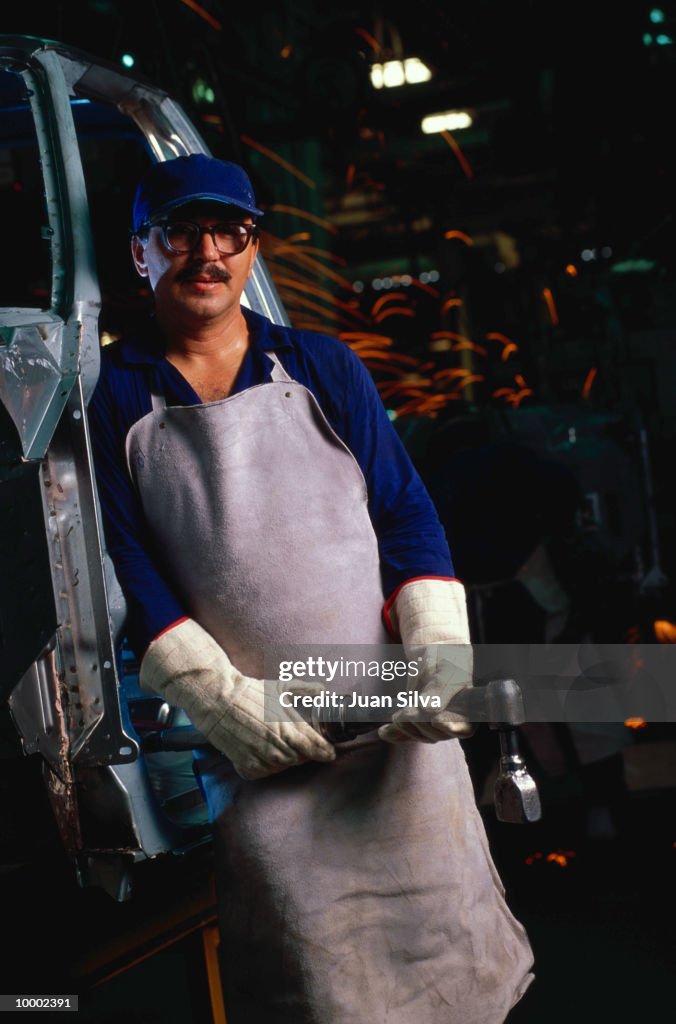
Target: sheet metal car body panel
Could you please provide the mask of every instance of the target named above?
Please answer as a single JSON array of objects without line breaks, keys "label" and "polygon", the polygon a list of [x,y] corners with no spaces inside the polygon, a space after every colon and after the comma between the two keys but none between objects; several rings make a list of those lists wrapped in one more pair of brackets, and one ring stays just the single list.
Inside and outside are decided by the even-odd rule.
[{"label": "sheet metal car body panel", "polygon": [[[181,804],[181,794],[161,797],[166,778],[189,775],[189,753],[144,755],[133,715],[163,728],[177,711],[157,701],[146,701],[124,679],[122,651],[125,604],[106,553],[93,474],[86,408],[99,374],[101,292],[96,270],[85,155],[88,147],[114,138],[135,147],[147,164],[209,149],[183,111],[166,93],[109,64],[57,43],[33,38],[0,36],[0,201],[10,209],[14,242],[5,249],[5,258],[15,261],[0,297],[0,697],[8,703],[25,752],[43,757],[45,780],[62,837],[83,883],[101,884],[119,900],[129,895],[131,863],[201,841],[206,834],[202,808],[182,817],[166,812],[170,803]],[[289,322],[261,259],[244,293],[247,304],[278,322]]]}]

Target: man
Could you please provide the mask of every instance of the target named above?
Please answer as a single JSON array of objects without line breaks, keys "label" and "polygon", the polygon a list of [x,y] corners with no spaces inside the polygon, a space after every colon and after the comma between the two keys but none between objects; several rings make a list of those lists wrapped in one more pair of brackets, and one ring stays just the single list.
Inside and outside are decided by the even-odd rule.
[{"label": "man", "polygon": [[372,1024],[499,1024],[530,982],[531,948],[506,906],[474,800],[458,736],[468,735],[468,723],[444,710],[427,722],[398,722],[336,748],[295,713],[279,723],[263,719],[262,650],[271,643],[380,644],[394,636],[410,652],[422,644],[469,643],[465,602],[436,513],[359,359],[337,339],[277,326],[239,305],[257,253],[255,197],[242,168],[200,154],[157,165],[142,178],[134,203],[132,256],[155,295],[155,319],[136,335],[104,349],[100,381],[91,405],[91,423],[108,547],[128,602],[130,639],[141,657],[140,684],[186,710],[214,748],[198,763],[214,827],[225,1001],[229,1024]]}]

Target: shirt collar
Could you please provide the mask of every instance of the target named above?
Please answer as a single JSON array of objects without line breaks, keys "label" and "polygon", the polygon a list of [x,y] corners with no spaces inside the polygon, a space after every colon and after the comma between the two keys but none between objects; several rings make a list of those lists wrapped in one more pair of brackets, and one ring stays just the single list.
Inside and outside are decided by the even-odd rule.
[{"label": "shirt collar", "polygon": [[[163,338],[155,317],[151,314],[144,326],[119,341],[119,351],[123,362],[130,364],[153,365],[161,363],[164,359],[164,347]],[[288,328],[275,324],[266,317],[242,306],[241,310],[246,320],[250,331],[252,348],[263,351],[273,350],[292,346],[288,334]]]}]

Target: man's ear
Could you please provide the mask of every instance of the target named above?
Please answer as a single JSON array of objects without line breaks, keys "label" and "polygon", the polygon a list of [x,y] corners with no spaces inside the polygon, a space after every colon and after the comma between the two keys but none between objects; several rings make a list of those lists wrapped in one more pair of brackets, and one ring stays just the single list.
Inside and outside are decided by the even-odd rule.
[{"label": "man's ear", "polygon": [[137,235],[133,235],[131,241],[131,246],[132,258],[137,271],[140,276],[144,277],[148,276],[148,271],[145,260],[145,244]]}]

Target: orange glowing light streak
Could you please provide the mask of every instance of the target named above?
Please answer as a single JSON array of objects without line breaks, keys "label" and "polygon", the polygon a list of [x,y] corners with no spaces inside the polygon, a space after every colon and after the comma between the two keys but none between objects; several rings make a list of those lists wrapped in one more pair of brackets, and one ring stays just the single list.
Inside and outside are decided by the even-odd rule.
[{"label": "orange glowing light streak", "polygon": [[487,340],[491,340],[498,341],[504,345],[511,344],[515,344],[512,340],[503,334],[499,332],[487,332],[485,336]]},{"label": "orange glowing light streak", "polygon": [[284,204],[273,204],[265,208],[270,212],[287,213],[310,221],[332,233],[337,235],[338,229],[332,223],[327,220],[302,209]]},{"label": "orange glowing light streak", "polygon": [[284,287],[310,293],[323,300],[342,309],[356,320],[360,320],[366,323],[370,323],[370,318],[363,313],[350,301],[339,300],[325,289],[301,279],[280,275],[275,275],[275,283],[279,289]]},{"label": "orange glowing light streak", "polygon": [[307,330],[311,332],[326,333],[323,323],[313,318],[304,319],[302,318],[293,317],[293,326],[298,329]]},{"label": "orange glowing light streak", "polygon": [[559,324],[559,318],[552,292],[550,288],[544,287],[542,293],[547,305],[551,323],[555,326]]},{"label": "orange glowing light streak", "polygon": [[222,30],[223,25],[193,0],[181,0],[181,2],[191,9],[200,17],[204,20],[213,28],[218,31]]},{"label": "orange glowing light streak", "polygon": [[470,384],[476,382],[481,382],[485,380],[485,376],[477,374],[468,374],[468,375],[458,380],[455,385],[454,390],[456,392],[460,391]]},{"label": "orange glowing light streak", "polygon": [[515,389],[511,387],[504,387],[495,390],[492,394],[492,398],[506,397],[506,396],[514,394]]},{"label": "orange glowing light streak", "polygon": [[592,367],[589,371],[586,377],[582,390],[582,396],[585,400],[589,398],[590,392],[598,371],[596,367]]},{"label": "orange glowing light streak", "polygon": [[525,398],[533,394],[532,388],[525,388],[520,391],[509,396],[506,400],[515,408],[517,408]]},{"label": "orange glowing light streak", "polygon": [[456,343],[452,346],[452,351],[471,350],[483,355],[487,355],[487,350],[473,342],[467,337],[452,331],[437,331],[430,334],[431,339],[447,339]]},{"label": "orange glowing light streak", "polygon": [[420,388],[414,388],[409,384],[404,381],[388,381],[382,382],[379,386],[379,390],[382,396],[389,398],[395,395],[403,397],[423,397],[429,393]]},{"label": "orange glowing light streak", "polygon": [[[390,397],[396,394],[410,394],[412,389],[411,383],[403,378],[398,380],[385,381],[378,383],[379,390],[384,397]],[[385,372],[388,368],[379,368],[379,372]],[[399,371],[400,375],[405,372]]]},{"label": "orange glowing light streak", "polygon": [[346,177],[345,181],[346,189],[350,189],[354,181],[356,172],[356,167],[355,163],[350,163],[347,168],[346,173]]},{"label": "orange glowing light streak", "polygon": [[374,302],[371,311],[372,315],[377,314],[382,307],[382,306],[395,299],[400,299],[405,302],[406,298],[406,293],[399,291],[394,291],[381,296]]},{"label": "orange glowing light streak", "polygon": [[411,285],[420,289],[426,292],[430,295],[435,298],[439,298],[440,294],[439,290],[430,285],[426,283],[421,282],[418,278],[412,278]]},{"label": "orange glowing light streak", "polygon": [[462,339],[453,346],[453,351],[471,350],[478,354],[486,356],[487,354],[487,350],[481,346],[473,342],[469,339]]},{"label": "orange glowing light streak", "polygon": [[434,379],[438,381],[466,376],[470,374],[470,370],[463,368],[445,368],[434,373]]},{"label": "orange glowing light streak", "polygon": [[357,26],[354,31],[365,40],[365,41],[377,55],[381,53],[381,45],[373,35],[365,29]]},{"label": "orange glowing light streak", "polygon": [[676,624],[666,620],[656,620],[653,625],[656,639],[660,643],[676,643]]},{"label": "orange glowing light streak", "polygon": [[241,135],[240,140],[246,145],[254,149],[275,162],[313,190],[317,187],[316,183],[291,163],[267,147],[246,135]]},{"label": "orange glowing light streak", "polygon": [[286,292],[282,288],[279,295],[290,309],[296,308],[297,304],[319,313],[323,316],[334,321],[348,326],[352,326],[352,322],[344,315],[334,310],[328,309],[309,299],[299,295]]},{"label": "orange glowing light streak", "polygon": [[389,307],[374,317],[377,323],[379,323],[389,316],[394,315],[409,317],[415,317],[415,311],[407,307]]},{"label": "orange glowing light streak", "polygon": [[514,379],[518,385],[522,388],[526,388],[528,387],[524,378],[521,374],[516,374]]},{"label": "orange glowing light streak", "polygon": [[574,264],[568,264],[565,268],[565,273],[569,276],[574,278],[578,276],[578,270]]},{"label": "orange glowing light streak", "polygon": [[510,355],[514,352],[518,352],[518,347],[513,343],[509,343],[503,347],[501,355],[501,360],[506,362]]},{"label": "orange glowing light streak", "polygon": [[473,241],[471,237],[464,232],[454,229],[445,232],[444,237],[447,240],[455,238],[459,239],[469,246],[473,246]]},{"label": "orange glowing light streak", "polygon": [[286,237],[285,241],[287,244],[291,244],[297,241],[311,241],[311,236],[309,232],[299,232]]},{"label": "orange glowing light streak", "polygon": [[442,315],[448,312],[451,308],[456,307],[460,307],[463,305],[463,301],[460,298],[452,297],[445,301],[441,308]]},{"label": "orange glowing light streak", "polygon": [[[320,277],[327,277],[339,284],[348,291],[352,291],[352,283],[328,267],[301,251],[299,247],[287,246],[288,251],[281,254],[281,258],[292,263],[296,263],[313,271],[313,273]],[[277,249],[274,254],[279,254]]]},{"label": "orange glowing light streak", "polygon": [[272,252],[276,255],[283,255],[290,251],[297,253],[319,255],[341,266],[345,266],[347,262],[344,258],[336,255],[327,250],[317,247],[302,245],[288,245],[287,242],[280,240],[273,244]]},{"label": "orange glowing light streak", "polygon": [[[412,399],[401,406],[397,409],[398,417],[415,414],[423,414],[428,411],[434,415],[443,406],[439,403],[433,406],[429,406],[428,402],[424,399]],[[444,397],[444,405],[460,397],[457,395],[448,395]]]},{"label": "orange glowing light streak", "polygon": [[430,412],[434,412],[446,406],[451,399],[451,396],[444,395],[440,396],[433,395],[435,396],[430,396],[419,403],[418,409],[421,414],[424,414]]},{"label": "orange glowing light streak", "polygon": [[465,175],[470,181],[473,177],[473,171],[462,151],[460,147],[450,132],[444,129],[440,134],[451,148]]},{"label": "orange glowing light streak", "polygon": [[565,867],[568,866],[568,859],[563,853],[552,852],[547,855],[546,861],[551,863],[555,863],[561,867]]},{"label": "orange glowing light streak", "polygon": [[291,44],[286,44],[280,52],[280,56],[284,59],[286,59],[292,54],[293,48]]},{"label": "orange glowing light streak", "polygon": [[390,347],[393,345],[393,338],[379,334],[364,332],[355,332],[347,333],[343,332],[340,336],[341,340],[368,341],[374,342],[378,345]]},{"label": "orange glowing light streak", "polygon": [[384,351],[380,349],[370,349],[365,346],[361,346],[357,343],[353,344],[346,342],[360,357],[369,358],[382,361],[389,365],[412,366],[417,369],[417,361],[412,357],[406,357],[388,350]]},{"label": "orange glowing light streak", "polygon": [[635,730],[642,729],[647,727],[647,723],[643,718],[639,717],[632,717],[624,720],[624,725],[628,728]]}]

